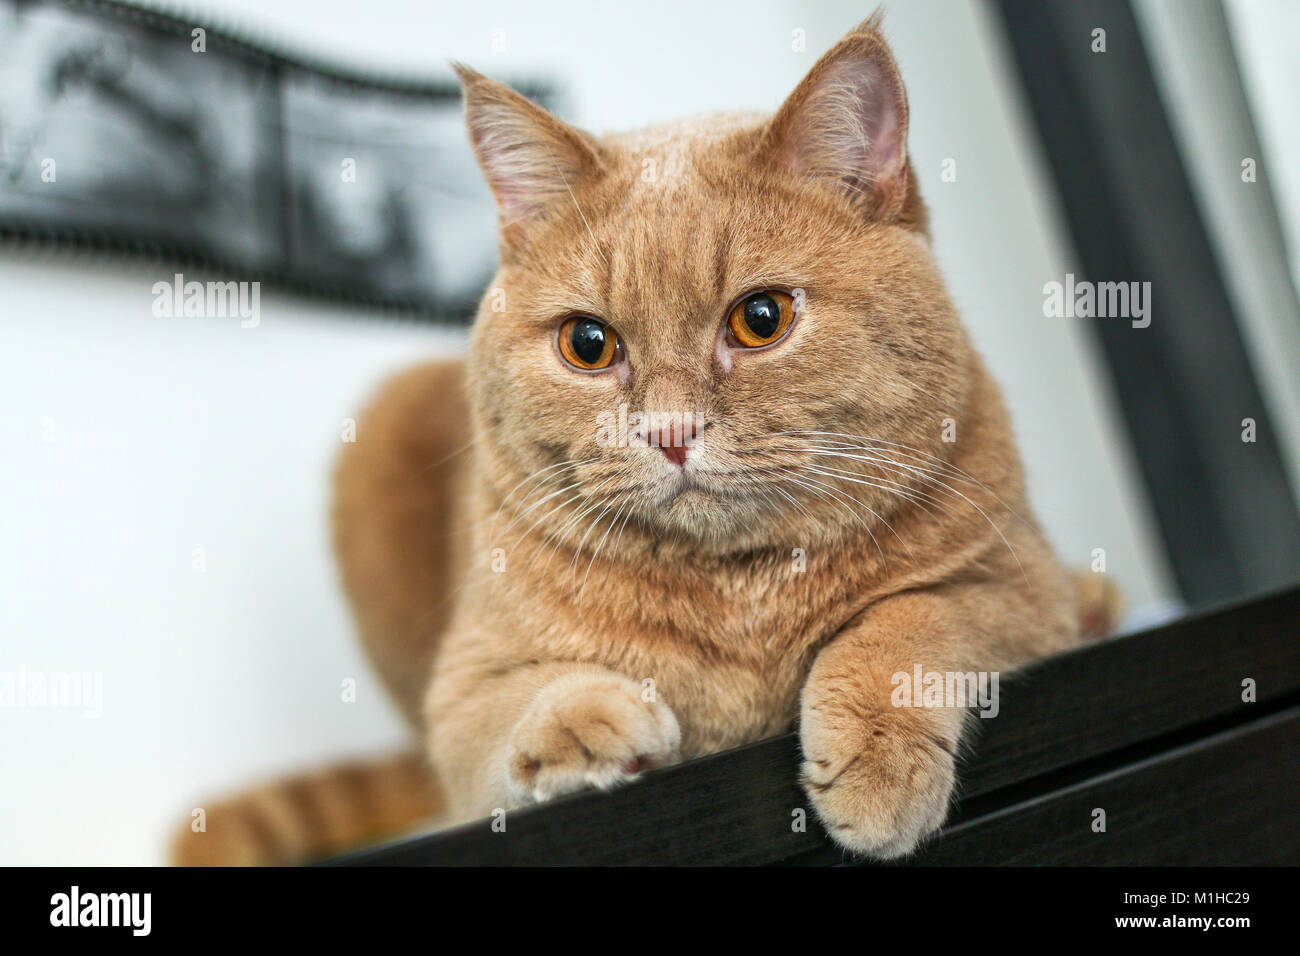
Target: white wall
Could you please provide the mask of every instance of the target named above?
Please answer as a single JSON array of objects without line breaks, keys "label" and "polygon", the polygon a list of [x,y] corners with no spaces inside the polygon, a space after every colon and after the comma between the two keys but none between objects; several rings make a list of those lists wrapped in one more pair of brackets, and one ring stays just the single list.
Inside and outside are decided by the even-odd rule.
[{"label": "white wall", "polygon": [[[160,859],[162,830],[189,806],[253,775],[272,774],[338,754],[396,744],[399,728],[357,651],[330,557],[326,519],[328,466],[340,446],[340,424],[375,379],[421,355],[461,348],[463,334],[325,311],[264,293],[260,326],[244,330],[235,319],[156,319],[151,314],[153,271],[137,264],[91,267],[16,260],[0,259],[0,445],[4,459],[0,490],[0,670],[103,672],[103,716],[93,720],[76,711],[0,709],[0,863],[144,863]],[[340,683],[351,676],[360,683],[357,703],[342,704]],[[207,570],[195,571],[194,549],[202,549]]]},{"label": "white wall", "polygon": [[[31,259],[8,251],[0,259],[0,669],[103,671],[105,712],[97,721],[72,712],[0,710],[0,863],[148,863],[160,860],[163,830],[199,798],[259,776],[396,743],[401,734],[355,649],[329,554],[325,523],[326,469],[338,446],[340,421],[379,377],[414,358],[461,347],[462,335],[321,307],[263,290],[261,326],[242,330],[234,320],[153,318],[151,284],[171,272],[139,264]],[[893,3],[887,20],[914,102],[913,154],[933,211],[938,254],[979,344],[1004,383],[1022,441],[1040,517],[1067,560],[1081,565],[1098,546],[1137,604],[1169,593],[1099,379],[1077,328],[1041,316],[1042,284],[1067,272],[1071,260],[992,27],[977,2]],[[571,118],[597,129],[628,127],[693,111],[774,107],[820,53],[869,10],[857,4],[776,2],[651,4],[354,2],[208,0],[206,8],[321,57],[414,74],[444,73],[452,55],[493,74],[553,73],[570,86]],[[358,677],[360,701],[340,703],[340,680]],[[950,156],[958,162],[957,183],[939,182],[940,162]],[[807,53],[791,52],[791,30],[807,30]],[[495,28],[505,29],[506,53],[491,52]],[[191,569],[194,548],[206,552],[206,572]]]}]

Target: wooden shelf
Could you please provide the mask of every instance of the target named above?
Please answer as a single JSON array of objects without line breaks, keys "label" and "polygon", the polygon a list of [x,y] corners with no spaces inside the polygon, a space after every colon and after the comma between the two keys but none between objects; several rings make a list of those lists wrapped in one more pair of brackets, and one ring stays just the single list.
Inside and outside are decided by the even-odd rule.
[{"label": "wooden shelf", "polygon": [[[944,830],[906,864],[1300,864],[1300,586],[1053,657],[1002,681],[1000,716],[984,721],[960,772],[961,798]],[[635,784],[611,793],[585,793],[509,814],[504,834],[483,821],[330,860],[345,865],[644,865],[833,864],[853,861],[825,838],[797,781],[798,738],[788,734],[649,774]],[[1107,832],[1092,832],[1092,813],[1106,809]],[[1255,681],[1257,701],[1243,702],[1243,680]],[[806,832],[795,832],[792,822],[801,808],[809,821]]]}]

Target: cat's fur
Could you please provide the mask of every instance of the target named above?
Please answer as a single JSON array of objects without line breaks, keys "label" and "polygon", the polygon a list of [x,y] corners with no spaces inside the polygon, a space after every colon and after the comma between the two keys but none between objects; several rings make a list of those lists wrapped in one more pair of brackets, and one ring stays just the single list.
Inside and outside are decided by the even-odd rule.
[{"label": "cat's fur", "polygon": [[[435,777],[425,811],[452,823],[589,787],[613,787],[647,769],[799,728],[808,800],[833,838],[849,850],[882,858],[907,853],[942,823],[952,794],[965,713],[957,708],[892,706],[895,673],[1001,671],[1079,641],[1083,617],[1099,632],[1113,615],[1113,594],[1093,576],[1072,581],[1051,553],[1027,509],[1020,463],[999,391],[970,345],[937,270],[906,149],[907,105],[898,71],[873,17],[824,56],[772,120],[727,116],[601,139],[571,128],[500,84],[461,67],[470,135],[502,212],[501,266],[478,314],[468,361],[428,364],[399,376],[376,397],[338,465],[335,522],[338,555],[366,648],[402,711],[422,737]],[[181,859],[283,858],[336,848],[302,828],[276,845],[245,801],[209,810],[209,831],[178,843]],[[737,297],[765,286],[804,290],[804,309],[786,340],[761,352],[728,348],[718,333]],[[597,425],[622,404],[631,410],[698,412],[704,423],[682,469],[656,447],[605,447]],[[564,365],[555,346],[557,324],[575,311],[605,318],[625,342],[628,360],[611,373],[582,374]],[[382,773],[353,771],[351,787],[385,793]],[[279,788],[281,817],[310,800]]]}]

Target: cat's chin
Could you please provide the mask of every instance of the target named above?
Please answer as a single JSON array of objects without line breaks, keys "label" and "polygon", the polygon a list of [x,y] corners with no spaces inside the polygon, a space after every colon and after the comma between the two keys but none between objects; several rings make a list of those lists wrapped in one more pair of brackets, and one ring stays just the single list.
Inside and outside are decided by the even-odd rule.
[{"label": "cat's chin", "polygon": [[762,515],[750,495],[734,490],[716,487],[695,481],[685,481],[665,492],[664,497],[652,507],[651,523],[664,535],[693,541],[700,545],[711,544],[726,550],[743,538],[747,542],[756,535],[762,535]]},{"label": "cat's chin", "polygon": [[688,512],[697,513],[704,509],[721,509],[734,500],[736,496],[701,486],[692,485],[680,488],[670,493],[667,499],[659,506],[661,509],[672,508]]}]

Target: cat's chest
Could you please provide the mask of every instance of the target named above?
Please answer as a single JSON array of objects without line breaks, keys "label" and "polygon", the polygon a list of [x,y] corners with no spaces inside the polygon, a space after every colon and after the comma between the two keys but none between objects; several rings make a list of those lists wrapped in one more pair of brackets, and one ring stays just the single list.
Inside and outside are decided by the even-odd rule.
[{"label": "cat's chest", "polygon": [[724,573],[685,572],[678,578],[669,573],[646,573],[622,583],[630,586],[602,592],[617,603],[604,605],[600,614],[576,612],[567,624],[580,635],[578,644],[603,664],[633,678],[672,707],[681,724],[687,753],[706,753],[781,732],[793,722],[800,690],[816,650],[844,623],[852,604],[843,585],[835,586],[823,576],[811,579],[797,557],[787,565],[745,568]]}]

